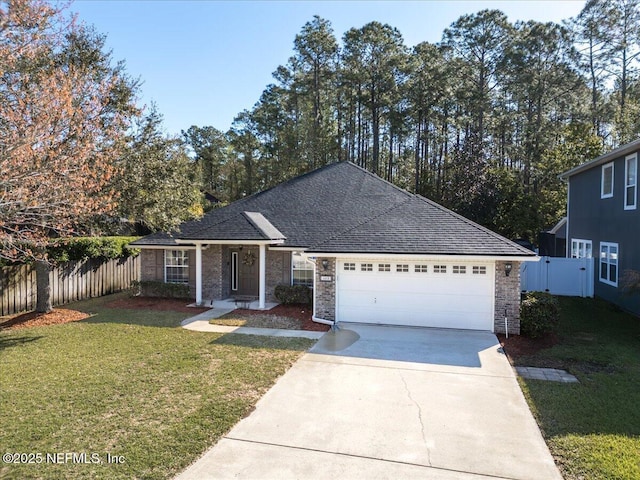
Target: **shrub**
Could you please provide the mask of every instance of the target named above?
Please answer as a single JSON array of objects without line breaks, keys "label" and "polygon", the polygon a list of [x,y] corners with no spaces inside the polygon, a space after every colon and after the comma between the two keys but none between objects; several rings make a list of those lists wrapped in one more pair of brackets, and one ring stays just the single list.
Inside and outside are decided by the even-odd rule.
[{"label": "shrub", "polygon": [[538,338],[546,334],[553,333],[556,331],[559,319],[559,304],[556,298],[548,293],[540,292],[530,292],[525,295],[520,307],[520,329],[522,335],[532,338]]},{"label": "shrub", "polygon": [[312,303],[313,295],[313,290],[307,286],[299,285],[292,286],[290,285],[278,285],[275,289],[274,295],[282,304],[305,304],[309,305]]},{"label": "shrub", "polygon": [[109,260],[112,259],[134,257],[138,255],[141,250],[130,248],[126,245],[140,237],[76,237],[56,240],[48,249],[49,258],[56,262],[78,261],[82,260],[91,259]]},{"label": "shrub", "polygon": [[189,286],[185,284],[166,283],[158,281],[136,281],[132,283],[132,289],[135,294],[151,297],[174,298],[182,298],[187,299],[191,298]]}]

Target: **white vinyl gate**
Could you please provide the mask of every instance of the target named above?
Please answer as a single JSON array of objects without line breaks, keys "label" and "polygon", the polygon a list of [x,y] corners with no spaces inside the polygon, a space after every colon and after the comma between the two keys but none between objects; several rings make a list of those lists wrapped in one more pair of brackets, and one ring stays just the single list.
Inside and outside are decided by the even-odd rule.
[{"label": "white vinyl gate", "polygon": [[594,291],[594,258],[589,258],[541,257],[539,262],[522,262],[520,267],[521,279],[521,288],[522,292],[531,291],[541,291],[557,295],[587,297],[593,297]]}]

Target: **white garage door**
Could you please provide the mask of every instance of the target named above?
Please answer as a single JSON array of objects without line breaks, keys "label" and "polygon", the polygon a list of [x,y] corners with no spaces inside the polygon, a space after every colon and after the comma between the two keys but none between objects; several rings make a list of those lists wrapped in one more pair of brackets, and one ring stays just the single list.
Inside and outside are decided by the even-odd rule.
[{"label": "white garage door", "polygon": [[337,275],[337,321],[482,330],[493,330],[494,280],[494,265],[489,263],[438,261],[373,261],[360,259],[339,261]]}]

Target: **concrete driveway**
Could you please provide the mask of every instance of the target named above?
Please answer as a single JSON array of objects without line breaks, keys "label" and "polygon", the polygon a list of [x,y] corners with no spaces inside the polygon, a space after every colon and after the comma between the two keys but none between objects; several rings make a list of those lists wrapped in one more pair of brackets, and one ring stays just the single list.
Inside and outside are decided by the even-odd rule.
[{"label": "concrete driveway", "polygon": [[347,331],[347,343],[359,337],[348,347],[338,351],[342,342],[328,334],[295,364],[258,403],[254,412],[240,422],[200,459],[176,478],[181,480],[214,478],[381,479],[413,478],[441,480],[460,479],[561,479],[516,381],[515,376],[494,335],[487,332],[342,324]]}]

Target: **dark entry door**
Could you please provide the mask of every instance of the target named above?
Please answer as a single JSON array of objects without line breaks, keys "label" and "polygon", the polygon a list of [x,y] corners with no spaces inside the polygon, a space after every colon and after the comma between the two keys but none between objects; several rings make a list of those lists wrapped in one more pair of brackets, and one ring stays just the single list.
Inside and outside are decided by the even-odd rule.
[{"label": "dark entry door", "polygon": [[258,248],[250,248],[244,247],[241,249],[231,249],[231,291],[232,295],[243,295],[258,296],[259,287],[258,282],[259,281]]}]

